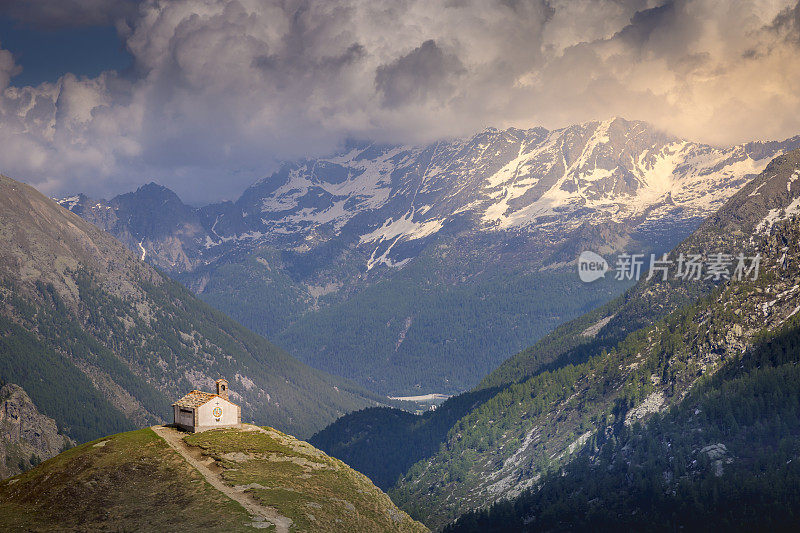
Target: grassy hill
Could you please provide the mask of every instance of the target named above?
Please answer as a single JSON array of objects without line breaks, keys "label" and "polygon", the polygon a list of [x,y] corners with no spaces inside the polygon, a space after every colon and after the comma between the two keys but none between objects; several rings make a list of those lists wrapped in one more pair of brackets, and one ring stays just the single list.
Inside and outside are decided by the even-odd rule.
[{"label": "grassy hill", "polygon": [[245,419],[269,424],[302,436],[310,435],[346,412],[377,404],[381,398],[301,363],[276,346],[194,297],[189,291],[140,260],[118,241],[28,186],[0,176],[0,351],[0,381],[20,384],[42,413],[56,420],[61,431],[78,442],[170,419],[170,403],[190,389],[211,389],[216,378],[229,378],[234,401],[242,405]]},{"label": "grassy hill", "polygon": [[[195,531],[199,529],[215,531],[248,531],[268,525],[210,484],[208,480],[152,429],[148,428],[103,438],[71,449],[27,472],[0,483],[0,528],[4,531]],[[214,472],[225,485],[260,504],[271,508],[291,522],[290,531],[421,532],[427,530],[400,510],[364,476],[307,444],[270,428],[251,427],[246,430],[216,430],[186,436],[185,445],[192,455]]]},{"label": "grassy hill", "polygon": [[199,474],[149,428],[120,434],[73,448],[23,474],[0,483],[0,529],[11,531],[93,530],[175,530],[186,531],[213,527],[235,531],[248,531],[251,520],[245,510],[209,486]]}]

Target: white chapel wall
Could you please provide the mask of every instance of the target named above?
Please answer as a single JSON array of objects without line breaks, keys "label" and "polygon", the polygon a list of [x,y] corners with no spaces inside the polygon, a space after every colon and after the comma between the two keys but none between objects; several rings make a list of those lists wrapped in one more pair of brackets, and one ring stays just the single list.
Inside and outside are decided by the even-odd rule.
[{"label": "white chapel wall", "polygon": [[[215,398],[199,407],[198,418],[198,426],[202,427],[211,426],[231,426],[239,423],[238,412],[239,407],[221,398]],[[215,416],[215,409],[219,408],[219,412],[220,416]]]}]

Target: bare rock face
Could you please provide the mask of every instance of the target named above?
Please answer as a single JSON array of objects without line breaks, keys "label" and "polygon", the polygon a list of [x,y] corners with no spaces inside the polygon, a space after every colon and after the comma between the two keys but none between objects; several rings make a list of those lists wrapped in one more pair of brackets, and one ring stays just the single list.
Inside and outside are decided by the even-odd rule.
[{"label": "bare rock face", "polygon": [[56,455],[74,443],[59,432],[55,420],[40,413],[25,391],[16,384],[7,384],[0,389],[0,479],[14,475]]}]

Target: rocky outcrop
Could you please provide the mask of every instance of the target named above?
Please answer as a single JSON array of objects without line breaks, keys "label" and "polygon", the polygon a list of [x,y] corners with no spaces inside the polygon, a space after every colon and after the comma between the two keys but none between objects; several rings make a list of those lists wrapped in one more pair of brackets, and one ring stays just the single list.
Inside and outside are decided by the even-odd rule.
[{"label": "rocky outcrop", "polygon": [[25,391],[16,384],[7,384],[0,389],[0,479],[14,475],[56,455],[73,444],[70,439],[59,433],[56,421],[40,413]]}]

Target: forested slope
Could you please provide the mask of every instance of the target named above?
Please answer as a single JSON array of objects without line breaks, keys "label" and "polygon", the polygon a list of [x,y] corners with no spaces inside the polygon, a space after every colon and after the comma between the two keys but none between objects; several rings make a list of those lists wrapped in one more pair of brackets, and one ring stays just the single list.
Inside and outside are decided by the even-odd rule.
[{"label": "forested slope", "polygon": [[748,352],[700,383],[678,406],[663,414],[656,415],[644,425],[622,426],[592,438],[583,452],[562,469],[546,474],[536,488],[511,501],[499,503],[486,510],[468,513],[444,531],[457,532],[593,530],[646,529],[650,531],[706,530],[710,524],[721,530],[793,530],[800,519],[800,331],[800,321],[795,314],[778,332],[764,335]]}]

